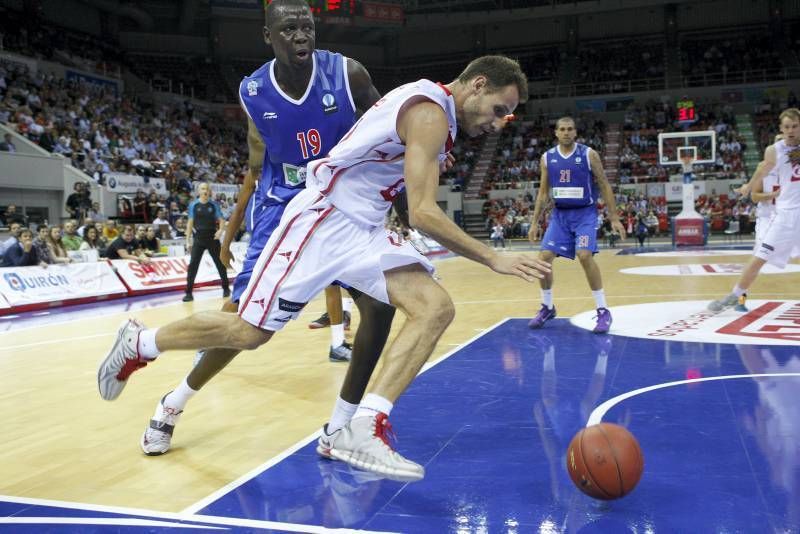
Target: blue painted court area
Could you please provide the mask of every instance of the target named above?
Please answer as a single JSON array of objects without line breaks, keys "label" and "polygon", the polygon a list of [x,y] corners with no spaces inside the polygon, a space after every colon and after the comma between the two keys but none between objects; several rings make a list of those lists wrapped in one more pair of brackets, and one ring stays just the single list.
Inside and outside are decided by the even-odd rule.
[{"label": "blue painted court area", "polygon": [[[376,479],[340,463],[317,458],[312,443],[201,509],[192,519],[213,527],[264,532],[260,527],[291,524],[405,533],[483,532],[800,532],[800,347],[708,344],[594,335],[558,318],[537,332],[527,329],[527,320],[512,319],[489,331],[420,376],[396,406],[391,417],[398,436],[397,450],[427,467],[424,481],[408,484]],[[572,484],[564,467],[567,444],[601,402],[647,386],[713,376],[795,373],[758,379],[749,377],[681,384],[635,395],[612,406],[602,420],[625,425],[638,439],[645,456],[645,474],[634,492],[621,500],[603,504],[581,494]],[[7,524],[16,532],[129,532],[129,526],[42,525],[29,529]],[[6,503],[0,508],[5,516],[59,516],[60,510]],[[177,531],[174,524],[137,527],[151,532]],[[214,519],[230,518],[229,525],[218,524]],[[111,515],[81,512],[94,518]]]}]

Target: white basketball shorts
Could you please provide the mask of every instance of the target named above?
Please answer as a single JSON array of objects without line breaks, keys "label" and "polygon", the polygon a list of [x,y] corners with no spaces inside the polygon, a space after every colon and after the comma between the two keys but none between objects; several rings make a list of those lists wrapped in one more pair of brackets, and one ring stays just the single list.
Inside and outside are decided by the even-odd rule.
[{"label": "white basketball shorts", "polygon": [[769,223],[758,248],[755,252],[755,256],[778,268],[784,268],[790,258],[800,256],[800,209],[784,210],[778,209]]},{"label": "white basketball shorts", "polygon": [[434,270],[433,265],[408,242],[402,242],[398,236],[382,227],[373,227],[354,222],[334,207],[326,197],[311,189],[306,189],[295,197],[288,205],[279,225],[272,234],[257,262],[249,283],[240,300],[239,315],[248,322],[262,329],[274,331],[280,330],[289,320],[296,319],[305,305],[325,288],[336,280],[388,304],[389,300],[384,273],[389,270],[411,264],[420,264],[431,274]]}]

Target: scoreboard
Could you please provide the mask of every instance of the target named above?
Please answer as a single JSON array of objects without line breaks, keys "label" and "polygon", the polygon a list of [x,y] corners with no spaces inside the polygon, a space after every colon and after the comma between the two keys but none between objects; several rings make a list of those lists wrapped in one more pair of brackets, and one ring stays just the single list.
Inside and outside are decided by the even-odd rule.
[{"label": "scoreboard", "polygon": [[685,98],[677,102],[676,106],[677,110],[677,121],[681,124],[692,124],[698,120],[697,114],[693,100],[690,100]]},{"label": "scoreboard", "polygon": [[[347,16],[349,17],[354,15],[356,10],[355,0],[307,0],[312,12],[316,15],[326,14],[331,15]],[[267,5],[273,0],[266,0]]]}]

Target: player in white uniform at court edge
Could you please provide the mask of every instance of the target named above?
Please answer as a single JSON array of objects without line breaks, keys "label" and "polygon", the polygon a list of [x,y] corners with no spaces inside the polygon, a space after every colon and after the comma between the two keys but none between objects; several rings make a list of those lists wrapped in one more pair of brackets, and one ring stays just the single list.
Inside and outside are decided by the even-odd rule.
[{"label": "player in white uniform at court edge", "polygon": [[325,157],[308,165],[307,188],[289,203],[280,223],[265,246],[241,300],[238,313],[202,312],[155,329],[148,329],[133,319],[120,328],[116,341],[98,370],[98,387],[103,397],[116,398],[131,374],[164,352],[218,346],[249,350],[262,346],[291,319],[296,319],[307,302],[328,285],[337,280],[401,310],[407,318],[400,332],[382,356],[384,363],[350,422],[331,437],[329,455],[350,465],[398,480],[416,481],[424,478],[424,467],[397,454],[390,444],[388,416],[395,402],[419,372],[454,316],[454,306],[447,292],[432,278],[433,265],[415,249],[384,227],[384,220],[395,196],[406,187],[410,224],[456,253],[499,272],[533,282],[549,273],[549,264],[529,255],[501,254],[467,235],[435,203],[440,174],[447,166],[458,123],[470,137],[500,130],[519,103],[527,98],[527,79],[516,61],[500,56],[485,56],[471,62],[456,80],[444,85],[425,80],[403,85],[376,102]]},{"label": "player in white uniform at court edge", "polygon": [[775,202],[775,213],[763,235],[761,242],[753,257],[730,294],[709,304],[707,309],[717,312],[736,305],[755,280],[764,264],[769,263],[779,268],[785,267],[795,248],[800,247],[800,109],[790,108],[783,111],[779,117],[782,139],[766,148],[764,157],[750,183],[753,192],[760,193],[764,191],[764,178],[775,169],[777,176],[779,190]]}]

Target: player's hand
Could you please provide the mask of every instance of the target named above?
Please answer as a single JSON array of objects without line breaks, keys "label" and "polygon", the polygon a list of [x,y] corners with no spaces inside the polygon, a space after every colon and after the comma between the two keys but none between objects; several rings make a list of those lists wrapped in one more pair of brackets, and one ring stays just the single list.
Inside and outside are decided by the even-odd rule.
[{"label": "player's hand", "polygon": [[537,243],[541,238],[541,227],[537,224],[532,224],[529,230],[528,238],[531,243]]},{"label": "player's hand", "polygon": [[452,153],[448,152],[444,161],[440,162],[440,173],[444,173],[451,169],[454,166],[455,158]]},{"label": "player's hand", "polygon": [[544,278],[546,274],[550,272],[550,264],[533,256],[527,254],[511,255],[507,255],[495,254],[489,265],[491,269],[498,273],[517,276],[529,282]]},{"label": "player's hand", "polygon": [[738,188],[732,190],[736,193],[746,197],[750,194],[751,188],[749,181]]},{"label": "player's hand", "polygon": [[625,240],[627,236],[626,233],[625,229],[621,222],[619,220],[615,220],[611,222],[611,224],[612,228],[618,232],[620,236],[621,240]]},{"label": "player's hand", "polygon": [[220,252],[220,259],[222,263],[227,269],[231,269],[232,267],[231,263],[232,259],[232,254],[228,246],[222,246]]}]

